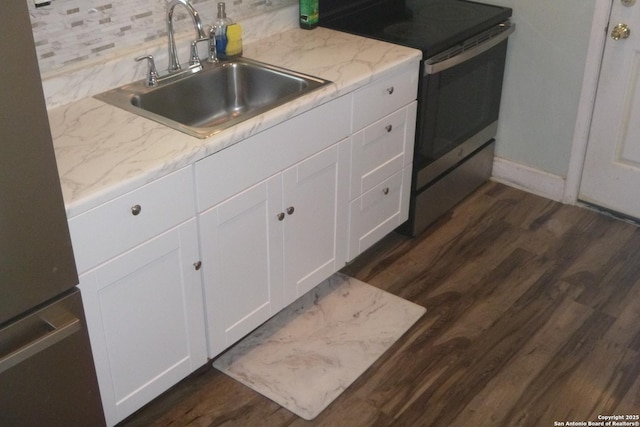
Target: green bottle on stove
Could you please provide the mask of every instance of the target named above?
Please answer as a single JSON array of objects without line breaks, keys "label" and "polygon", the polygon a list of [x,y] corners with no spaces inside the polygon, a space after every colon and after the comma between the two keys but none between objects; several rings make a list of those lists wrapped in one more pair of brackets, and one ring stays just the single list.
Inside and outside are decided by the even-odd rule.
[{"label": "green bottle on stove", "polygon": [[318,0],[299,0],[299,20],[300,28],[307,29],[312,29],[317,27],[319,18],[319,7]]}]

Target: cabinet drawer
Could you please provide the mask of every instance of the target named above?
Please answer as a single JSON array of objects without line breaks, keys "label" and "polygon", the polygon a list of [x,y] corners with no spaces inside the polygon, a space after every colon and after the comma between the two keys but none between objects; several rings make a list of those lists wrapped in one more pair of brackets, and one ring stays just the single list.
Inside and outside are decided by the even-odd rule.
[{"label": "cabinet drawer", "polygon": [[369,84],[365,87],[355,92],[353,96],[353,132],[357,131],[371,123],[385,116],[416,99],[419,73],[418,68],[418,63],[412,63],[401,71],[392,75],[373,82]]},{"label": "cabinet drawer", "polygon": [[70,219],[69,224],[76,262],[79,274],[124,251],[129,249],[194,216],[195,208],[192,168],[189,166]]},{"label": "cabinet drawer", "polygon": [[408,217],[409,192],[411,173],[411,166],[407,166],[350,203],[349,224],[349,239],[348,260],[351,260],[385,236],[405,221]]},{"label": "cabinet drawer", "polygon": [[375,185],[399,171],[411,162],[415,129],[416,101],[407,106],[373,123],[353,136],[351,142],[351,157],[352,161],[351,178],[351,200],[369,190]]}]

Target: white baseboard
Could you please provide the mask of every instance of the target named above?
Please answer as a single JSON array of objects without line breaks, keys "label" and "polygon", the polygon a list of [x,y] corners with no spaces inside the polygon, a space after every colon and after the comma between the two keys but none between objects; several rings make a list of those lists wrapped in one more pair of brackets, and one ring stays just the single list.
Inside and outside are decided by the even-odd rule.
[{"label": "white baseboard", "polygon": [[556,201],[562,201],[565,184],[565,179],[560,176],[549,173],[501,158],[495,156],[493,167],[492,180]]}]

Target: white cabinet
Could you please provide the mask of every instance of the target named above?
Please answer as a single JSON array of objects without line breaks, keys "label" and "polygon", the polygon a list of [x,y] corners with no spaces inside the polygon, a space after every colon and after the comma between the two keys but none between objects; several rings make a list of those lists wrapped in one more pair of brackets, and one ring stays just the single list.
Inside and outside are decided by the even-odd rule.
[{"label": "white cabinet", "polygon": [[409,198],[416,115],[416,103],[418,72],[416,63],[403,70],[373,83],[355,92],[353,96],[353,121],[354,133],[351,139],[351,152],[348,261],[354,258],[408,219]]},{"label": "white cabinet", "polygon": [[[288,121],[242,142],[196,164],[196,174],[206,307],[209,356],[213,357],[339,269],[345,263],[348,191],[346,169],[348,162],[349,99],[341,98]],[[229,186],[218,185],[239,173],[228,166],[233,165],[242,171],[242,177],[231,180]],[[330,120],[332,127],[325,127]]]},{"label": "white cabinet", "polygon": [[417,63],[411,63],[351,94],[331,101],[248,138],[195,163],[75,217],[68,221],[80,276],[80,285],[107,424],[116,424],[205,363],[332,274],[406,219],[416,109]]},{"label": "white cabinet", "polygon": [[[195,217],[192,171],[189,167],[70,220],[72,239],[84,273],[80,275],[80,286],[105,415],[109,425],[114,425],[147,403],[206,362],[206,350],[201,275],[199,270],[198,232]],[[87,250],[90,255],[80,255],[81,250]],[[190,218],[181,221],[190,210]],[[88,260],[101,263],[92,266]],[[176,200],[187,205],[175,205]],[[166,223],[166,217],[175,219]]]}]

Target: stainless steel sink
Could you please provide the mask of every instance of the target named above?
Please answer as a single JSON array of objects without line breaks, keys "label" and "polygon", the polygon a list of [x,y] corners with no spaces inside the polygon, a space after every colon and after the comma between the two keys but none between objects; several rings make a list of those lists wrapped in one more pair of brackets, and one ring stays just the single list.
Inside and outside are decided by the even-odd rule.
[{"label": "stainless steel sink", "polygon": [[213,135],[229,127],[256,116],[330,83],[329,81],[243,58],[237,60],[215,64],[203,63],[203,69],[197,73],[189,74],[174,81],[163,83],[156,87],[147,87],[142,80],[96,95],[97,99],[158,122],[196,137],[205,138]]}]

